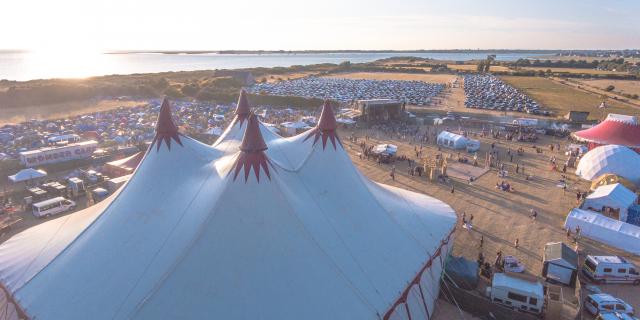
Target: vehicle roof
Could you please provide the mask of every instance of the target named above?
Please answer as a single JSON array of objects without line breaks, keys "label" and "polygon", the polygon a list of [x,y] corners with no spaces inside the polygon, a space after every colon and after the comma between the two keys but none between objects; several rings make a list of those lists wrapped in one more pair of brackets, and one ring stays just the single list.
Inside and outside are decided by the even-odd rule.
[{"label": "vehicle roof", "polygon": [[503,273],[497,273],[493,275],[492,286],[495,287],[504,287],[513,288],[523,292],[531,293],[537,296],[543,296],[543,285],[539,282],[533,282],[518,278],[509,276]]},{"label": "vehicle roof", "polygon": [[624,258],[617,256],[592,256],[590,255],[587,257],[597,263],[627,263],[627,262]]},{"label": "vehicle roof", "polygon": [[578,257],[577,253],[564,243],[560,242],[554,243],[547,243],[544,248],[544,260],[547,261],[559,260],[560,259],[565,261],[576,268],[578,263]]},{"label": "vehicle roof", "polygon": [[600,293],[596,294],[593,294],[589,295],[590,298],[598,303],[605,302],[621,302],[621,300],[609,294],[605,293]]},{"label": "vehicle roof", "polygon": [[65,200],[65,198],[60,196],[61,197],[57,197],[46,200],[33,204],[33,205],[38,207],[40,206],[44,206],[58,202],[62,200]]}]

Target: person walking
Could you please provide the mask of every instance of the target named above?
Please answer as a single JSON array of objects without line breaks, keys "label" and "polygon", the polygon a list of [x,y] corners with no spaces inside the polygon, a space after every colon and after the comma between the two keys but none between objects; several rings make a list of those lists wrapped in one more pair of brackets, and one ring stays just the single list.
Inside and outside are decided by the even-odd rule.
[{"label": "person walking", "polygon": [[484,237],[482,234],[479,242],[479,248],[483,248],[484,238]]},{"label": "person walking", "polygon": [[536,210],[532,209],[530,209],[531,214],[530,215],[530,219],[531,217],[532,221],[535,221],[536,219],[538,214]]},{"label": "person walking", "polygon": [[395,164],[394,167],[393,165],[390,173],[390,176],[394,182],[395,180]]},{"label": "person walking", "polygon": [[517,250],[519,246],[519,238],[516,238],[515,241],[514,245]]}]

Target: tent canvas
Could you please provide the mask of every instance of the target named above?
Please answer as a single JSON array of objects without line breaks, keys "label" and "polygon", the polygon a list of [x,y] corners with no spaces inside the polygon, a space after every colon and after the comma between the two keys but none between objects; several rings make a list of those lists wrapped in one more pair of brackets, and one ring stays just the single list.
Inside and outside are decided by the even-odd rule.
[{"label": "tent canvas", "polygon": [[632,148],[640,148],[640,126],[637,117],[633,116],[616,114],[609,114],[605,120],[598,124],[590,128],[576,132],[573,135],[577,140],[589,142],[590,148],[596,147],[602,145],[610,145],[608,144],[620,145]]},{"label": "tent canvas", "polygon": [[47,176],[47,173],[43,170],[37,170],[32,168],[28,168],[26,169],[20,170],[19,172],[13,175],[7,177],[13,183],[27,181],[29,180],[41,178]]},{"label": "tent canvas", "polygon": [[574,231],[579,226],[581,230],[581,235],[593,239],[634,254],[640,254],[640,227],[628,223],[613,219],[607,217],[592,211],[577,209],[572,209],[565,220],[564,227]]},{"label": "tent canvas", "polygon": [[468,139],[464,136],[453,133],[446,131],[442,131],[437,138],[437,143],[438,145],[454,149],[465,149],[467,146]]},{"label": "tent canvas", "polygon": [[615,209],[619,209],[619,215],[618,219],[626,222],[628,210],[637,200],[637,195],[619,183],[614,184],[606,185],[598,187],[594,192],[587,196],[582,207],[586,209],[593,208],[594,211],[601,211],[605,207]]},{"label": "tent canvas", "polygon": [[626,147],[618,145],[607,145],[595,148],[586,153],[580,160],[576,169],[576,174],[586,180],[590,181],[604,174],[615,174],[625,178],[636,184],[640,184],[640,166],[633,165],[640,162],[640,155],[634,151]]},{"label": "tent canvas", "polygon": [[451,207],[431,197],[370,181],[356,169],[337,136],[333,113],[325,104],[319,124],[311,130],[290,138],[278,137],[259,123],[255,115],[237,116],[223,136],[211,147],[179,133],[172,120],[167,101],[161,107],[156,136],[141,163],[128,182],[113,195],[93,207],[43,223],[14,236],[0,246],[0,278],[12,301],[32,319],[205,319],[213,314],[220,319],[366,319],[428,318],[437,299],[444,260],[451,250],[456,217]]},{"label": "tent canvas", "polygon": [[472,290],[477,288],[479,280],[478,275],[478,263],[467,259],[463,257],[456,257],[451,255],[447,257],[445,268],[446,277],[455,282],[457,286],[467,290]]}]

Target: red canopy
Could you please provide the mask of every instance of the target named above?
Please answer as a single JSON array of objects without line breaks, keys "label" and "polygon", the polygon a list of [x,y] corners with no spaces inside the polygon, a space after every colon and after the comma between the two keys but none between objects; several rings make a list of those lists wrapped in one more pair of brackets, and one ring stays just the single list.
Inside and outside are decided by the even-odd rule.
[{"label": "red canopy", "polygon": [[637,118],[632,116],[610,114],[604,121],[593,127],[582,131],[575,132],[574,135],[577,139],[589,142],[589,148],[591,149],[597,146],[602,145],[615,144],[625,146],[632,148],[640,148],[640,125],[638,125]]}]

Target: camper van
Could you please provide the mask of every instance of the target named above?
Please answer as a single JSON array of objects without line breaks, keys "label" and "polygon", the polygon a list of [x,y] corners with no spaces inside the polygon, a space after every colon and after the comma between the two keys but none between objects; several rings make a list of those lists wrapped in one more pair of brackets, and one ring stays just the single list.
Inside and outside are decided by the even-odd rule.
[{"label": "camper van", "polygon": [[589,280],[602,284],[609,283],[631,283],[635,285],[640,285],[640,274],[637,267],[623,258],[618,256],[594,256],[588,255],[583,265],[582,272]]},{"label": "camper van", "polygon": [[541,282],[534,282],[523,279],[519,277],[512,276],[502,273],[494,274],[491,287],[487,287],[486,291],[486,295],[490,298],[493,303],[499,304],[517,310],[530,313],[539,314],[542,312],[544,301],[544,291]]},{"label": "camper van", "polygon": [[50,199],[44,201],[33,204],[33,215],[38,218],[45,217],[62,213],[67,211],[72,210],[76,207],[76,203],[63,197],[58,197]]}]

